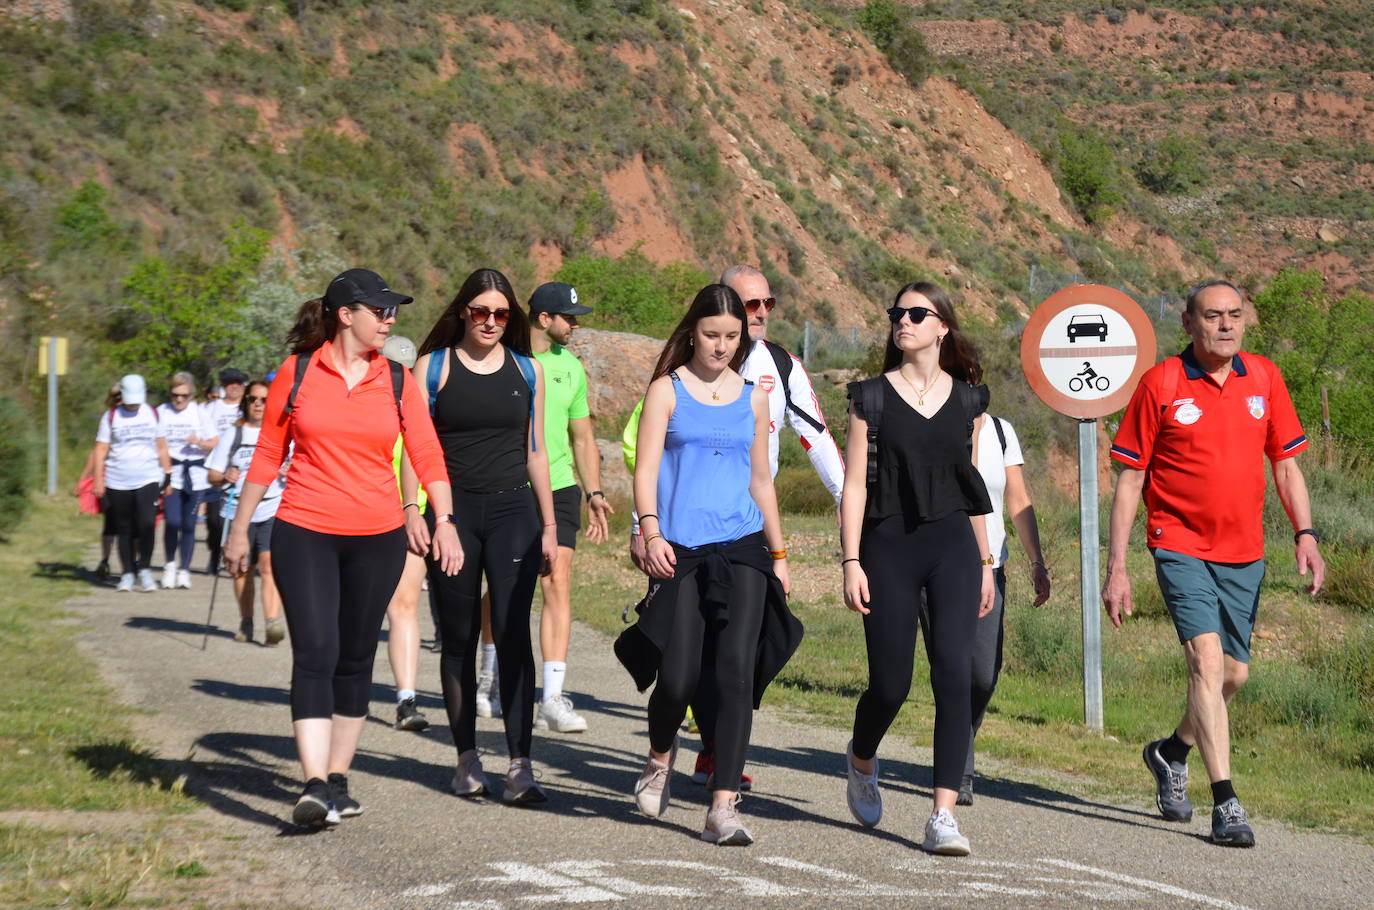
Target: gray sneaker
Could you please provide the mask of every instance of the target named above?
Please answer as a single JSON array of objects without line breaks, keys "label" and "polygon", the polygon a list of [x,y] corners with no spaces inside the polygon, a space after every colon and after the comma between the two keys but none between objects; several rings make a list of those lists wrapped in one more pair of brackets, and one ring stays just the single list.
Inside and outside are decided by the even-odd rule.
[{"label": "gray sneaker", "polygon": [[536,713],[535,728],[565,733],[576,733],[585,732],[588,727],[586,719],[575,711],[571,699],[565,694],[559,694],[542,702],[538,707]]},{"label": "gray sneaker", "polygon": [[1236,847],[1253,847],[1255,843],[1254,833],[1249,825],[1246,812],[1237,799],[1233,797],[1213,808],[1211,836],[1213,844]]},{"label": "gray sneaker", "polygon": [[478,716],[486,718],[501,717],[502,713],[499,686],[499,681],[495,673],[479,673],[476,696],[476,712]]},{"label": "gray sneaker", "polygon": [[946,809],[941,809],[930,816],[926,824],[922,849],[929,853],[950,856],[966,856],[972,853],[968,839],[961,834],[954,816]]},{"label": "gray sneaker", "polygon": [[479,754],[474,748],[460,754],[456,770],[450,787],[456,796],[475,797],[484,795],[491,791],[489,782],[483,771]]},{"label": "gray sneaker", "polygon": [[701,837],[703,841],[721,846],[747,846],[753,843],[753,836],[743,825],[735,808],[739,801],[740,796],[736,793],[731,802],[719,808],[709,808]]},{"label": "gray sneaker", "polygon": [[956,796],[956,805],[961,806],[968,806],[973,804],[973,775],[964,775],[961,780],[961,784]]},{"label": "gray sneaker", "polygon": [[1157,807],[1163,818],[1170,821],[1186,822],[1192,820],[1193,808],[1188,796],[1188,769],[1186,763],[1177,764],[1166,761],[1160,751],[1163,739],[1147,743],[1143,750],[1143,761],[1155,778]]},{"label": "gray sneaker", "polygon": [[882,800],[878,785],[879,766],[875,755],[873,772],[867,775],[855,768],[853,762],[852,739],[846,748],[847,788],[848,807],[856,820],[865,827],[875,827],[881,819],[883,810]]},{"label": "gray sneaker", "polygon": [[644,768],[636,782],[634,789],[634,794],[637,806],[642,813],[652,818],[661,817],[669,804],[671,777],[678,749],[678,741],[675,736],[666,764],[657,761],[650,757],[646,761]]},{"label": "gray sneaker", "polygon": [[503,793],[503,802],[525,805],[547,802],[547,797],[535,780],[529,757],[511,759],[508,771],[505,789]]}]

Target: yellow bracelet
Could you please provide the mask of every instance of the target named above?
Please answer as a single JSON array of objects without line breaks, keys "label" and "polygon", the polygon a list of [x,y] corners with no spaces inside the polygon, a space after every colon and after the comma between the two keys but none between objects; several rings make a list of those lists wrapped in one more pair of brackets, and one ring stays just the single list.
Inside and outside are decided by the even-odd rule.
[{"label": "yellow bracelet", "polygon": [[644,542],[646,547],[651,542],[655,539],[662,539],[662,534],[656,533],[646,538]]},{"label": "yellow bracelet", "polygon": [[777,560],[786,559],[788,555],[788,551],[785,547],[783,548],[769,551],[770,555],[773,560]]}]

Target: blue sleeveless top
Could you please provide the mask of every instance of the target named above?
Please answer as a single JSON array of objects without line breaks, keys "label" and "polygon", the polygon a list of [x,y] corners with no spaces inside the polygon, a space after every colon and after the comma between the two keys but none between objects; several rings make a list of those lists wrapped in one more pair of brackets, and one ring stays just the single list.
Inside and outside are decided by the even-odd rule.
[{"label": "blue sleeveless top", "polygon": [[753,384],[747,380],[735,402],[720,406],[705,405],[691,396],[676,375],[672,374],[676,405],[668,423],[657,485],[658,508],[661,533],[671,542],[694,549],[708,544],[732,542],[763,529],[763,518],[750,493],[751,463],[750,454],[755,428],[751,397]]}]

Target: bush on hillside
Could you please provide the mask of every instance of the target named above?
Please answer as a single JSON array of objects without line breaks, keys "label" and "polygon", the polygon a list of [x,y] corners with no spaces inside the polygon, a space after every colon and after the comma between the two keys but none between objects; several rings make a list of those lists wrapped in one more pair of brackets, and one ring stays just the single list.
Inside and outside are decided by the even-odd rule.
[{"label": "bush on hillside", "polygon": [[915,26],[912,8],[890,0],[869,0],[858,13],[857,20],[859,25],[878,49],[886,55],[890,64],[914,86],[919,87],[932,72],[932,56],[926,44],[923,33]]},{"label": "bush on hillside", "polygon": [[1157,194],[1173,194],[1184,193],[1206,182],[1206,173],[1194,143],[1176,133],[1172,133],[1159,140],[1147,144],[1141,157],[1135,166],[1135,173],[1143,187]]},{"label": "bush on hillside", "polygon": [[9,397],[0,394],[0,534],[12,528],[27,514],[30,503],[29,495],[35,480],[37,442],[31,431],[31,421],[20,405]]},{"label": "bush on hillside", "polygon": [[1089,127],[1066,124],[1058,129],[1056,167],[1061,185],[1087,221],[1094,223],[1108,219],[1124,200],[1117,187],[1116,167],[1111,147],[1105,136]]},{"label": "bush on hillside", "polygon": [[553,278],[576,287],[581,303],[595,308],[595,313],[589,318],[590,324],[602,329],[632,332],[664,339],[678,323],[695,294],[714,279],[699,267],[685,263],[671,263],[660,267],[651,262],[637,247],[616,258],[594,255],[575,256],[566,261]]}]

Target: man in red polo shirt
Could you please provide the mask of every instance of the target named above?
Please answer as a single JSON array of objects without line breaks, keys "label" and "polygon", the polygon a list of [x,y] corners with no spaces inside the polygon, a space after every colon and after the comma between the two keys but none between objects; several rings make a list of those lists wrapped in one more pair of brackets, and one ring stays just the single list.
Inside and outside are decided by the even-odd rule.
[{"label": "man in red polo shirt", "polygon": [[1146,537],[1155,560],[1158,583],[1184,649],[1189,672],[1186,711],[1172,736],[1145,745],[1144,760],[1156,780],[1158,809],[1166,820],[1190,821],[1187,754],[1197,744],[1211,781],[1213,796],[1212,841],[1227,846],[1254,846],[1254,836],[1230,780],[1228,702],[1247,680],[1251,636],[1265,570],[1262,519],[1265,491],[1264,458],[1270,461],[1279,497],[1294,528],[1298,574],[1313,573],[1308,592],[1316,595],[1325,576],[1304,477],[1293,456],[1308,446],[1279,369],[1268,359],[1241,351],[1245,312],[1243,294],[1229,281],[1204,282],[1189,292],[1182,323],[1193,344],[1145,373],[1133,395],[1110,452],[1121,465],[1113,504],[1103,601],[1116,628],[1132,613],[1131,588],[1126,568],[1127,545],[1143,491],[1147,509]]}]

